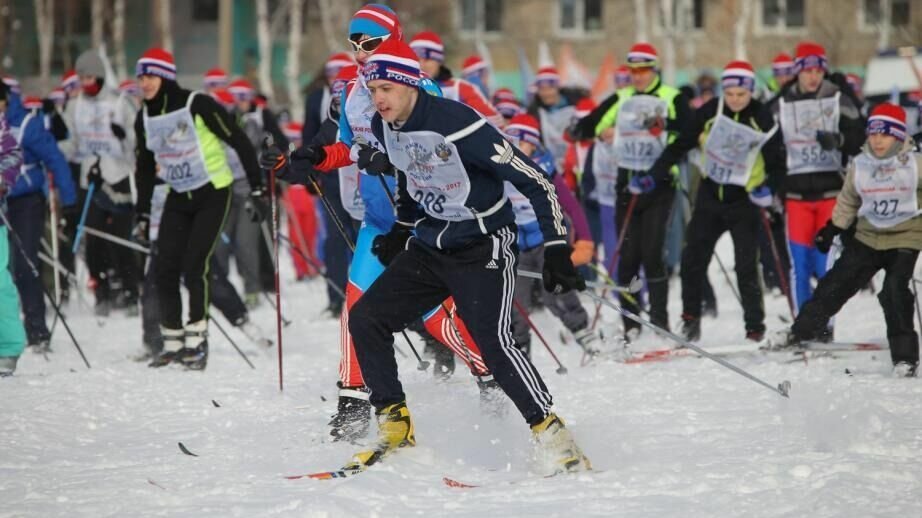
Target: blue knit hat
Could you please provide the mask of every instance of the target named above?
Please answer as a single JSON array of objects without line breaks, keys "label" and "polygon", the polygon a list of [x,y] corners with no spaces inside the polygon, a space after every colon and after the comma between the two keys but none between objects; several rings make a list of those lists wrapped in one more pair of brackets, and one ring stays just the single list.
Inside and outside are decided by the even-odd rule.
[{"label": "blue knit hat", "polygon": [[372,38],[390,35],[401,37],[401,30],[399,20],[395,12],[389,7],[379,4],[368,4],[357,11],[353,16],[350,22],[348,31],[350,35],[357,34],[364,34]]}]

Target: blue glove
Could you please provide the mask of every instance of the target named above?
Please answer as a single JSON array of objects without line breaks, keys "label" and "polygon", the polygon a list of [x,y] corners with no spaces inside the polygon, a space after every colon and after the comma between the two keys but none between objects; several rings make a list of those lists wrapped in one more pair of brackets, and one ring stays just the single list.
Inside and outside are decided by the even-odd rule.
[{"label": "blue glove", "polygon": [[628,186],[628,189],[632,194],[637,195],[648,193],[653,191],[656,186],[656,182],[652,175],[635,175],[631,180]]},{"label": "blue glove", "polygon": [[766,185],[762,185],[750,191],[749,195],[750,201],[755,205],[762,208],[770,208],[773,202],[773,196],[771,191]]}]

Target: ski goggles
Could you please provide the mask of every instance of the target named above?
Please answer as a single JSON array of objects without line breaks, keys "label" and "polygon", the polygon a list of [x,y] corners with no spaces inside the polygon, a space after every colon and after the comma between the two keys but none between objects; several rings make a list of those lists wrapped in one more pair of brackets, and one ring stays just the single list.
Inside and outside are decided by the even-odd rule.
[{"label": "ski goggles", "polygon": [[390,37],[390,33],[386,35],[367,39],[360,42],[356,42],[350,39],[348,40],[352,48],[353,52],[363,51],[367,53],[373,52],[386,40]]}]

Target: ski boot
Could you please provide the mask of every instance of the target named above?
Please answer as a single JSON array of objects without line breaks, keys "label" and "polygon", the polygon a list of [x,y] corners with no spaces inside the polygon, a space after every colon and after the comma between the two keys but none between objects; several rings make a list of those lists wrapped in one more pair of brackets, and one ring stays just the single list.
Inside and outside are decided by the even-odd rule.
[{"label": "ski boot", "polygon": [[754,330],[747,330],[745,337],[747,341],[757,343],[762,343],[765,339],[765,333],[764,329],[759,330],[758,329]]},{"label": "ski boot", "polygon": [[918,364],[905,361],[901,361],[894,364],[892,373],[894,377],[899,378],[911,378],[916,377],[916,375]]},{"label": "ski boot", "polygon": [[0,357],[0,378],[12,376],[16,368],[19,356],[12,356],[8,357]]},{"label": "ski boot", "polygon": [[390,405],[376,412],[378,427],[378,438],[373,448],[356,453],[349,462],[343,467],[343,471],[359,472],[376,463],[397,449],[415,446],[414,428],[411,416],[405,402]]},{"label": "ski boot", "polygon": [[206,319],[185,325],[185,346],[180,352],[178,359],[188,370],[205,370],[208,358],[207,325]]},{"label": "ski boot", "polygon": [[600,333],[596,332],[587,327],[573,333],[577,343],[588,356],[596,356],[600,351],[598,347],[597,347],[601,337]]},{"label": "ski boot", "polygon": [[482,414],[498,418],[504,417],[507,412],[506,397],[505,393],[495,380],[492,375],[485,375],[477,379],[477,384],[480,394],[480,407]]},{"label": "ski boot", "polygon": [[795,350],[802,347],[803,339],[796,335],[789,329],[783,329],[772,333],[768,336],[765,347],[769,350]]},{"label": "ski boot", "polygon": [[701,336],[701,322],[700,318],[683,313],[681,317],[682,319],[680,333],[684,339],[690,342],[697,342]]},{"label": "ski boot", "polygon": [[159,352],[147,366],[154,368],[163,367],[177,360],[180,352],[184,350],[184,343],[185,333],[183,329],[172,329],[161,326],[161,338],[162,346]]},{"label": "ski boot", "polygon": [[274,342],[269,338],[265,334],[261,328],[258,325],[251,321],[248,315],[244,315],[232,323],[236,327],[252,342],[262,347],[267,349],[273,346]]},{"label": "ski boot", "polygon": [[625,323],[622,338],[625,344],[629,345],[637,341],[642,333],[642,329],[639,324],[631,322],[632,323]]},{"label": "ski boot", "polygon": [[49,353],[53,352],[50,346],[50,331],[40,331],[36,333],[29,333],[27,340],[27,347],[37,354],[47,355]]},{"label": "ski boot", "polygon": [[351,442],[360,439],[366,435],[369,427],[371,406],[368,400],[368,389],[364,387],[347,388],[342,386],[341,382],[338,382],[338,403],[337,410],[330,421],[330,435],[333,441],[347,441]]},{"label": "ski boot", "polygon": [[572,472],[583,471],[592,469],[589,459],[585,456],[560,418],[552,412],[541,422],[531,427],[534,440],[537,444],[536,456],[540,464],[545,467],[553,475],[565,472]]}]

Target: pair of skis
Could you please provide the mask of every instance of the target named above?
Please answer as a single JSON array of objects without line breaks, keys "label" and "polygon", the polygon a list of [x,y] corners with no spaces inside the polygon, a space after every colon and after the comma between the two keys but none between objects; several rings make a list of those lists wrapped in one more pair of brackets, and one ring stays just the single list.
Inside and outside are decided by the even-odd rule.
[{"label": "pair of skis", "polygon": [[[829,355],[840,352],[880,351],[888,349],[879,343],[867,342],[804,342],[800,347],[773,350],[762,348],[757,343],[714,347],[707,350],[712,354],[722,356],[748,356],[758,354],[787,353],[802,356],[813,354],[818,355]],[[627,364],[637,364],[661,362],[681,358],[701,356],[691,349],[680,347],[671,347],[631,352],[626,354],[620,351],[610,358],[617,362]],[[606,358],[606,354],[599,354],[592,359]]]}]

